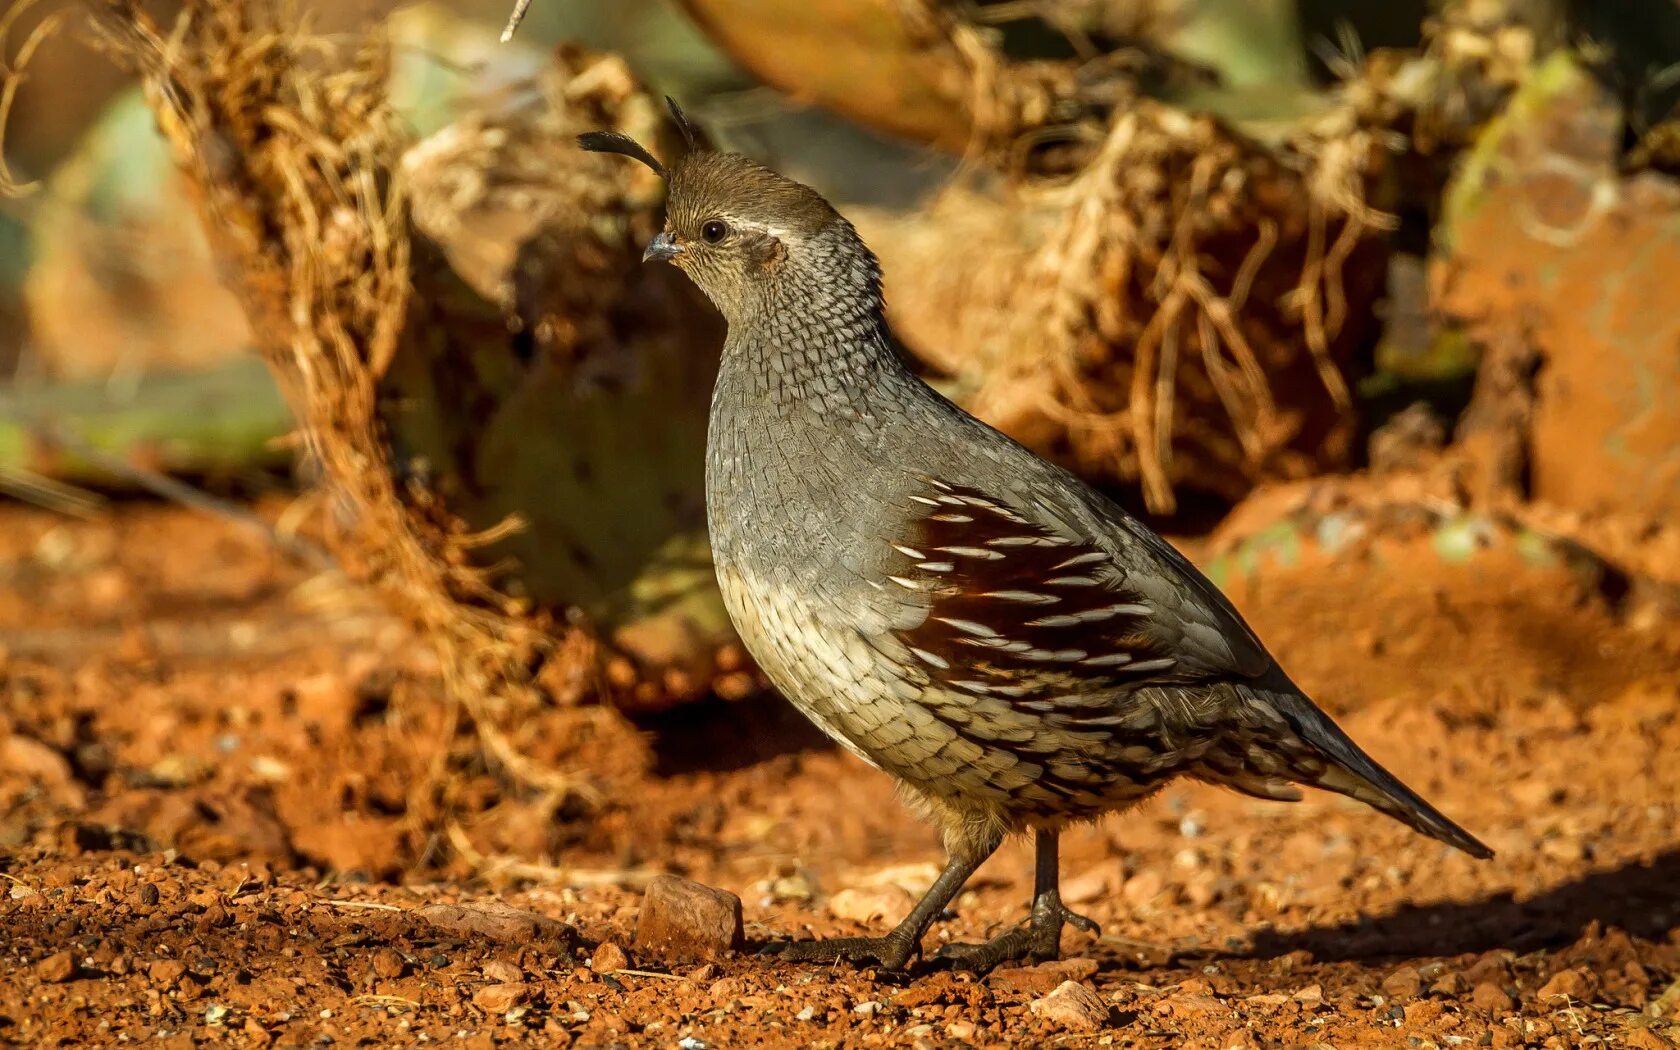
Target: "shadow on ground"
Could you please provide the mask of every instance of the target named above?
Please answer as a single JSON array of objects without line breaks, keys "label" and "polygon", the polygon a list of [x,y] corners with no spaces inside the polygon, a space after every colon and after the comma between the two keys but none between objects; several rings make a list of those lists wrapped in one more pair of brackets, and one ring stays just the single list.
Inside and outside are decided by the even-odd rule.
[{"label": "shadow on ground", "polygon": [[1524,953],[1573,943],[1591,924],[1620,929],[1634,937],[1662,941],[1680,928],[1680,847],[1664,852],[1647,862],[1633,862],[1567,882],[1524,900],[1506,892],[1471,902],[1407,906],[1391,914],[1340,925],[1287,933],[1269,932],[1256,937],[1250,956],[1262,958],[1276,957],[1304,949],[1318,962],[1350,961],[1369,962],[1421,956],[1449,956],[1503,949]]}]

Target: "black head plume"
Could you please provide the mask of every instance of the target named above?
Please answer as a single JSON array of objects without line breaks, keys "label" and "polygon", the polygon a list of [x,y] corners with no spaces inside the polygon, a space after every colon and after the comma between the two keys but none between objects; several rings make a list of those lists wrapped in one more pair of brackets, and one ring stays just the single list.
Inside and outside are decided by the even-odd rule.
[{"label": "black head plume", "polygon": [[697,147],[697,134],[695,129],[675,100],[670,96],[666,96],[667,105],[672,117],[682,134],[688,149],[692,151]]},{"label": "black head plume", "polygon": [[578,139],[579,146],[587,151],[622,155],[641,161],[663,179],[668,177],[665,167],[644,147],[628,136],[617,132],[596,131],[579,134]]}]

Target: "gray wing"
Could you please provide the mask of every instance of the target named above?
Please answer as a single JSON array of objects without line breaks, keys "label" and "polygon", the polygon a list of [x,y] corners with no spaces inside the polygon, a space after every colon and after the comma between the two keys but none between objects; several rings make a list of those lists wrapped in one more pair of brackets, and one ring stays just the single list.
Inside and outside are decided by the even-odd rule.
[{"label": "gray wing", "polygon": [[926,614],[893,632],[931,680],[951,689],[1037,707],[1076,697],[1126,693],[1143,686],[1262,675],[1272,666],[1271,658],[1224,597],[1172,547],[1093,493],[1060,487],[1055,500],[1019,488],[1006,496],[925,476],[920,491],[910,490],[911,526],[893,542],[886,579],[875,584]]}]

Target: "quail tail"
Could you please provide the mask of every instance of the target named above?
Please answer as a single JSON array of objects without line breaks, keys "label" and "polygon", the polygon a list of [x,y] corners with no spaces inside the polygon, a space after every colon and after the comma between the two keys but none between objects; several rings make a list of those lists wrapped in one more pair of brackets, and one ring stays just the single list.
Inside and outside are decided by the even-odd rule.
[{"label": "quail tail", "polygon": [[1257,689],[1252,691],[1289,720],[1297,733],[1329,763],[1322,773],[1303,782],[1359,800],[1421,833],[1452,846],[1480,860],[1492,857],[1494,851],[1447,817],[1369,756],[1323,712],[1302,694]]}]

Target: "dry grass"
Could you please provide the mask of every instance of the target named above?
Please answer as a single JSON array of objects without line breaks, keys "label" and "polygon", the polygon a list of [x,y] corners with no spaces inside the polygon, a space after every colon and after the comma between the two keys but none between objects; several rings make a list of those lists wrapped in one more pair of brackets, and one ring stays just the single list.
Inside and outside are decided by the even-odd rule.
[{"label": "dry grass", "polygon": [[[482,754],[527,789],[560,801],[591,801],[595,793],[584,776],[562,762],[534,761],[504,731],[546,704],[591,696],[598,650],[586,626],[563,623],[496,589],[476,554],[520,526],[514,519],[475,532],[456,519],[424,484],[397,469],[380,409],[380,383],[399,353],[450,324],[444,304],[461,291],[459,280],[415,234],[400,160],[411,139],[387,102],[390,49],[375,35],[352,46],[312,35],[280,3],[189,1],[177,23],[160,26],[131,0],[101,0],[92,22],[108,54],[137,71],[180,168],[188,175],[218,260],[233,278],[261,344],[300,420],[309,456],[318,464],[330,498],[331,546],[350,574],[376,588],[389,606],[416,625],[437,651],[450,700],[467,718]],[[447,733],[425,792],[446,782],[455,733]],[[569,682],[572,695],[557,697],[537,686],[542,682]]]}]

